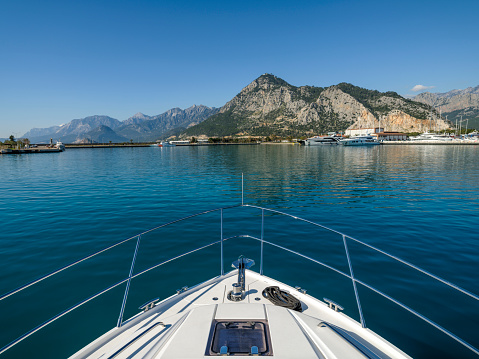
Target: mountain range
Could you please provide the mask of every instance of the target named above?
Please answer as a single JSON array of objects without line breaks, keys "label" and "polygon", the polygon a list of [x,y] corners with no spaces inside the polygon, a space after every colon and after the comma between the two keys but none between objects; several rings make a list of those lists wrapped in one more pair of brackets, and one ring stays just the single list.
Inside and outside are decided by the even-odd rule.
[{"label": "mountain range", "polygon": [[186,109],[173,108],[159,115],[153,116],[148,116],[141,113],[136,114],[124,121],[120,121],[116,119],[106,116],[91,116],[80,119],[75,119],[64,125],[38,129],[34,128],[23,135],[22,138],[29,138],[32,143],[36,143],[49,142],[51,137],[55,141],[60,140],[65,143],[116,142],[127,142],[152,141],[182,132],[189,127],[197,124],[216,113],[218,109],[200,105],[194,105]]},{"label": "mountain range", "polygon": [[226,136],[306,136],[333,131],[343,131],[349,128],[368,128],[382,126],[386,131],[415,132],[422,132],[432,127],[438,130],[450,128],[453,124],[439,115],[438,108],[453,121],[460,115],[470,116],[470,128],[474,127],[474,120],[479,120],[479,87],[462,90],[455,90],[442,94],[423,93],[412,99],[405,98],[394,92],[382,92],[361,88],[348,83],[342,83],[328,87],[301,86],[296,87],[271,74],[264,74],[245,87],[232,99],[220,108],[194,105],[186,109],[174,108],[154,117],[139,113],[123,121],[106,116],[92,116],[81,119],[75,119],[64,125],[31,130],[21,137],[29,138],[32,143],[48,142],[52,138],[66,143],[152,141],[173,136],[184,138],[195,136],[217,137]]},{"label": "mountain range", "polygon": [[469,128],[479,128],[479,86],[474,87],[470,87],[463,90],[454,90],[444,93],[435,93],[425,92],[418,95],[413,98],[416,101],[424,103],[433,106],[437,109],[441,110],[443,116],[446,116],[454,124],[462,119],[463,123],[461,127],[465,127],[467,119]]}]

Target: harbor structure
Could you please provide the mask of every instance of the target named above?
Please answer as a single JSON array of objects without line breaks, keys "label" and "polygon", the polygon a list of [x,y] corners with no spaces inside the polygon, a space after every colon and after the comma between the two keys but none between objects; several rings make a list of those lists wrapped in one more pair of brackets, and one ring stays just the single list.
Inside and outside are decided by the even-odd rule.
[{"label": "harbor structure", "polygon": [[364,128],[352,129],[348,129],[345,131],[345,135],[351,137],[360,136],[364,136],[379,133],[384,132],[384,128],[382,127],[375,127],[373,128]]},{"label": "harbor structure", "polygon": [[399,132],[394,132],[385,131],[381,132],[372,134],[372,136],[376,137],[378,141],[404,141],[408,139],[408,138],[407,134]]}]

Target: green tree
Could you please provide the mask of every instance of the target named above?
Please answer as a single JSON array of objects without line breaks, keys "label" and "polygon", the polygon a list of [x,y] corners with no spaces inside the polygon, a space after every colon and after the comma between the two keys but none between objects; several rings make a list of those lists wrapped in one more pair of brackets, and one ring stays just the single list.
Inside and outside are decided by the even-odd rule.
[{"label": "green tree", "polygon": [[12,135],[10,135],[8,140],[6,140],[4,144],[9,146],[11,147],[15,147],[16,145],[15,137]]}]

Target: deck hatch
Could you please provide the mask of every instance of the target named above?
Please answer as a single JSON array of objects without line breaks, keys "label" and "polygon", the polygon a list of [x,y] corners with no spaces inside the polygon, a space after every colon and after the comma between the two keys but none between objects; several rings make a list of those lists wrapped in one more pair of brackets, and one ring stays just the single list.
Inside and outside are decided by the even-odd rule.
[{"label": "deck hatch", "polygon": [[212,328],[211,343],[209,346],[209,355],[217,355],[221,353],[221,348],[225,346],[228,348],[228,355],[251,355],[252,352],[262,355],[272,355],[271,344],[269,338],[269,331],[267,321],[252,320],[248,321],[243,320],[239,321],[224,321],[214,321]]}]

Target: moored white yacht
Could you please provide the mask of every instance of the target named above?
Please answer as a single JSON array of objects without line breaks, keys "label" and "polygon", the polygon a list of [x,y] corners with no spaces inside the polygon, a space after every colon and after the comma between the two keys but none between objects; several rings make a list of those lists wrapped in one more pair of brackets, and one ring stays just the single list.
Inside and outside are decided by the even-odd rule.
[{"label": "moored white yacht", "polygon": [[479,133],[476,131],[475,131],[468,134],[464,135],[464,137],[463,137],[465,141],[479,142]]},{"label": "moored white yacht", "polygon": [[446,135],[441,135],[433,133],[427,132],[423,133],[418,136],[415,136],[410,138],[411,141],[434,142],[441,141],[451,141],[455,140],[451,137]]},{"label": "moored white yacht", "polygon": [[162,142],[158,142],[154,144],[150,145],[150,147],[175,147],[175,144],[170,143],[172,142],[166,141],[160,141]]},{"label": "moored white yacht", "polygon": [[[411,308],[355,277],[348,247],[348,242],[365,246],[443,283],[477,300],[479,297],[413,265],[361,241],[313,222],[278,211],[251,205],[242,204],[198,213],[167,223],[112,245],[0,297],[0,301],[67,269],[130,240],[136,240],[136,246],[128,277],[97,293],[33,329],[0,350],[1,354],[46,326],[92,300],[117,287],[125,285],[124,297],[116,327],[112,329],[71,356],[75,358],[203,358],[214,356],[266,356],[274,358],[411,358],[407,354],[367,327],[362,308],[358,288],[369,290],[393,303],[439,330],[478,355],[479,350]],[[184,287],[175,294],[161,301],[153,299],[140,306],[141,312],[124,321],[123,317],[131,281],[136,278],[167,263],[213,246],[219,247],[219,275],[191,288]],[[336,275],[350,279],[357,304],[358,321],[341,312],[343,308],[332,300],[315,298],[299,287],[294,287],[263,275],[263,248],[266,244],[331,270]],[[134,273],[135,263],[140,243],[141,236],[179,222],[214,212],[220,214],[220,239]],[[336,235],[343,244],[349,270],[343,271],[289,248],[264,240],[264,212],[287,217],[313,225]],[[223,210],[241,211],[243,207],[259,211],[260,238],[240,233],[227,238],[223,238]],[[256,240],[260,247],[258,273],[252,270],[255,261],[240,256],[232,265],[236,269],[224,274],[223,253],[223,242],[243,239]],[[300,268],[290,268],[291,271],[298,271],[298,275],[305,275]],[[190,271],[196,270],[197,263],[192,263]],[[162,283],[150,283],[155,286]]]},{"label": "moored white yacht", "polygon": [[57,141],[55,147],[61,151],[65,151],[66,147],[65,146],[61,141]]},{"label": "moored white yacht", "polygon": [[339,143],[345,146],[365,146],[378,145],[382,143],[379,141],[371,135],[367,134],[369,135],[361,135],[345,139],[339,141]]},{"label": "moored white yacht", "polygon": [[338,145],[341,138],[341,137],[332,135],[334,136],[316,136],[309,138],[304,141],[304,144],[308,146],[312,146],[333,145]]}]

